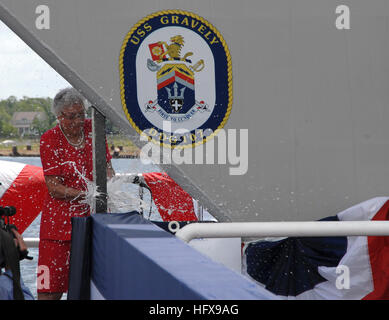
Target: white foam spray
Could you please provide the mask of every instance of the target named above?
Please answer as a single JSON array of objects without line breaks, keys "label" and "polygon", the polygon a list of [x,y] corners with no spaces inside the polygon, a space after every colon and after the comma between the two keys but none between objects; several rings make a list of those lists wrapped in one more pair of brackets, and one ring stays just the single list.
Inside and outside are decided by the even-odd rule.
[{"label": "white foam spray", "polygon": [[110,212],[121,212],[140,211],[148,212],[150,209],[150,205],[135,195],[135,191],[132,192],[125,187],[128,183],[132,183],[125,177],[127,176],[119,175],[114,177],[107,182],[107,186],[108,200],[107,205]]},{"label": "white foam spray", "polygon": [[[137,196],[137,191],[128,187],[128,184],[132,184],[131,176],[131,174],[118,174],[107,181],[107,211],[111,213],[119,213],[135,211],[142,212],[150,212],[152,206]],[[97,185],[92,181],[91,181],[82,173],[77,168],[75,162],[68,161],[63,163],[71,165],[76,173],[84,182],[86,187],[85,196],[81,200],[77,197],[70,201],[73,208],[78,207],[88,207],[87,211],[81,213],[96,213],[96,203],[95,199],[99,197],[102,193],[98,189]],[[147,219],[148,215],[145,216]]]}]

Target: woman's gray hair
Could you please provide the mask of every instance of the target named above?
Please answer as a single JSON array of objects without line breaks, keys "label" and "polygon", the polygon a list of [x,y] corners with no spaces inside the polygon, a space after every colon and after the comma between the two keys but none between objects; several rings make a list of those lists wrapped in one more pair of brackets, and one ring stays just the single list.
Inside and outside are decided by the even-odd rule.
[{"label": "woman's gray hair", "polygon": [[83,106],[85,110],[86,108],[85,98],[75,89],[70,87],[71,88],[66,88],[59,91],[54,98],[52,106],[52,110],[55,115],[58,116],[60,115],[64,108],[71,106],[75,104],[79,104]]}]

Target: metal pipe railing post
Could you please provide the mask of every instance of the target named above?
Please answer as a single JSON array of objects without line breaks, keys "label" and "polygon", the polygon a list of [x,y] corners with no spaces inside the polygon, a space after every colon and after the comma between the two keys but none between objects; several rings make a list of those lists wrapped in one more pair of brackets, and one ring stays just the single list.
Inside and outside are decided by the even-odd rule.
[{"label": "metal pipe railing post", "polygon": [[[175,233],[176,237],[186,242],[190,241],[197,238],[215,238],[250,237],[254,238],[275,237],[325,237],[348,236],[389,236],[389,221],[320,221],[308,222],[305,221],[301,222],[262,222],[200,223],[194,223],[188,224]],[[39,247],[39,238],[24,238],[27,247]]]},{"label": "metal pipe railing post", "polygon": [[186,242],[196,238],[220,238],[243,237],[261,238],[266,237],[311,237],[346,236],[389,236],[389,221],[304,221],[302,222],[254,222],[208,223],[192,223],[185,226],[175,233],[176,237]]}]

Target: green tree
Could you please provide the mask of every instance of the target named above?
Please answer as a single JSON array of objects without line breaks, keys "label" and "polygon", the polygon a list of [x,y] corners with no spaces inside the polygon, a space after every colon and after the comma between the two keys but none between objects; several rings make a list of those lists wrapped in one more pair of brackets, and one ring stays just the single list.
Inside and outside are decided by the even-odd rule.
[{"label": "green tree", "polygon": [[7,105],[6,107],[4,104],[0,105],[0,137],[14,137],[18,135],[18,130],[12,126],[10,122],[11,118],[11,114],[10,116],[7,111]]},{"label": "green tree", "polygon": [[14,127],[8,122],[2,121],[0,121],[0,136],[9,138],[18,136],[18,130]]},{"label": "green tree", "polygon": [[36,131],[39,134],[37,135],[41,135],[45,132],[51,128],[51,124],[49,120],[50,119],[41,120],[37,117],[35,117],[32,124],[32,129]]},{"label": "green tree", "polygon": [[15,112],[24,112],[22,111],[31,112],[43,112],[47,115],[47,120],[43,121],[39,121],[39,119],[33,123],[33,127],[40,133],[42,133],[55,125],[55,121],[56,119],[54,115],[51,111],[52,99],[50,98],[30,98],[25,96],[19,100],[15,96],[11,96],[4,100],[0,100],[0,136],[3,137],[17,136],[18,130],[12,127],[11,122],[12,117]]}]

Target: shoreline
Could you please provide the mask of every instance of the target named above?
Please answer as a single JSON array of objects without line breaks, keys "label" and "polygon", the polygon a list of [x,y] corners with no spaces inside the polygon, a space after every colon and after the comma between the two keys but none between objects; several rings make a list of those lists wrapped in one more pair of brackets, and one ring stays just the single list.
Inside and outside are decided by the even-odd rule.
[{"label": "shoreline", "polygon": [[[11,152],[0,152],[0,158],[3,157],[12,157],[16,158],[23,157],[40,157],[40,154],[30,153],[22,153],[14,154]],[[113,153],[111,153],[112,158],[115,159],[134,159],[139,158],[139,155],[136,153],[131,154],[127,153],[118,154],[115,152]]]},{"label": "shoreline", "polygon": [[[11,147],[0,147],[0,157],[40,157],[39,144],[36,143],[31,145],[26,144],[26,145],[22,144],[14,145]],[[112,158],[118,159],[123,158],[127,158],[132,159],[139,158],[140,151],[132,147],[124,146],[115,147],[112,143],[109,149]]]},{"label": "shoreline", "polygon": [[[29,139],[17,138],[13,140],[8,141],[6,145],[0,142],[0,157],[16,157],[14,158],[23,157],[40,157],[39,146],[40,137],[34,137]],[[140,150],[135,146],[129,140],[124,137],[118,136],[113,136],[107,135],[107,143],[109,147],[109,151],[113,159],[122,159],[120,158],[129,159],[135,159],[140,157]]]}]

